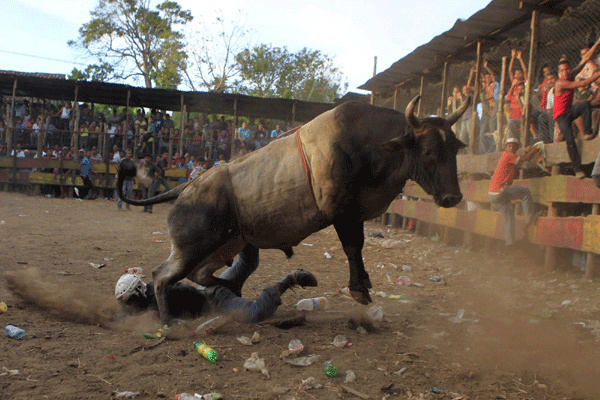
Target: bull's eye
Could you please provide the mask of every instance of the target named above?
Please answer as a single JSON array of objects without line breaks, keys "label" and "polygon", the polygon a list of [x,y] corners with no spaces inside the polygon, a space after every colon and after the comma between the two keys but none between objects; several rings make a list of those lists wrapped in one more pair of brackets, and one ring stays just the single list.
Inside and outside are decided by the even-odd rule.
[{"label": "bull's eye", "polygon": [[426,157],[430,157],[432,153],[432,150],[430,149],[425,149],[424,152],[424,156]]}]

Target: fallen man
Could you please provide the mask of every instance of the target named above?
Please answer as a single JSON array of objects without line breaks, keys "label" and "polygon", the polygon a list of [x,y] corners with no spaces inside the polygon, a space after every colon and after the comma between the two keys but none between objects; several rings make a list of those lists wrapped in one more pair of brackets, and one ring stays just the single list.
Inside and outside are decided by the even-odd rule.
[{"label": "fallen man", "polygon": [[[248,244],[242,250],[233,265],[224,271],[220,278],[234,283],[235,291],[220,285],[213,286],[206,288],[202,286],[195,287],[178,282],[167,290],[168,304],[168,312],[172,319],[195,318],[212,313],[218,313],[230,315],[241,322],[255,323],[270,318],[282,303],[280,297],[286,290],[297,285],[303,287],[317,287],[317,279],[310,272],[299,269],[292,272],[279,282],[271,286],[266,287],[254,302],[241,298],[241,289],[246,280],[258,268],[259,258],[259,250],[255,246]],[[127,313],[151,312],[158,320],[159,316],[157,300],[153,282],[145,284],[138,275],[131,274],[125,274],[120,277],[115,287],[115,297]]]}]

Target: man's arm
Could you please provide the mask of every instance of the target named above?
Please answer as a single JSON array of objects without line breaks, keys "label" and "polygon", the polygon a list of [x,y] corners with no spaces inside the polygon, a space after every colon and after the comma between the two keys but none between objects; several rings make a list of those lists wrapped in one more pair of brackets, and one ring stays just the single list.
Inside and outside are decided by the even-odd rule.
[{"label": "man's arm", "polygon": [[594,73],[587,79],[581,81],[559,80],[555,85],[555,95],[559,95],[563,93],[561,92],[566,89],[574,89],[586,86],[590,84],[600,77],[600,69]]},{"label": "man's arm", "polygon": [[519,158],[515,164],[518,168],[519,167],[525,162],[530,160],[535,154],[539,152],[539,148],[537,147],[530,146],[526,149],[526,153],[523,155],[519,156]]},{"label": "man's arm", "polygon": [[516,55],[516,49],[512,49],[511,52],[511,59],[509,65],[509,69],[508,67],[509,75],[512,82],[514,79],[514,74],[513,70],[514,62]]},{"label": "man's arm", "polygon": [[523,72],[525,80],[527,81],[527,76],[528,78],[527,72],[527,68],[526,64],[523,60],[522,55],[522,51],[519,50],[517,53],[517,58],[519,59]]},{"label": "man's arm", "polygon": [[573,69],[570,75],[570,79],[574,79],[584,67],[586,63],[590,60],[594,53],[600,43],[600,37],[589,50],[587,53],[582,56],[582,59],[578,66]]}]

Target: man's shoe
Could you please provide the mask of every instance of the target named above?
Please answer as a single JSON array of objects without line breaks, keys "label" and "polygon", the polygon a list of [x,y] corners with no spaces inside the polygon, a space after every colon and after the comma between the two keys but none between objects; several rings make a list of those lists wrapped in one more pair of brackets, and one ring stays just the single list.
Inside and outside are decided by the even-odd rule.
[{"label": "man's shoe", "polygon": [[580,179],[584,179],[586,176],[584,172],[582,171],[577,171],[575,175],[576,177],[576,178]]},{"label": "man's shoe", "polygon": [[316,277],[311,273],[302,269],[297,269],[289,274],[285,279],[289,281],[290,287],[298,286],[305,287],[316,287],[318,283]]},{"label": "man's shoe", "polygon": [[583,138],[585,140],[591,140],[595,138],[596,137],[592,134],[587,134],[589,135],[584,135]]}]

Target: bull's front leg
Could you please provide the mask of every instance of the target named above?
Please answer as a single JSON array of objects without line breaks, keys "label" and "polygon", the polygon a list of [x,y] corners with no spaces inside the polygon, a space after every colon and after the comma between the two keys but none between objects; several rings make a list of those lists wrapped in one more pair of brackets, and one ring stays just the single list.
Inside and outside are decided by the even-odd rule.
[{"label": "bull's front leg", "polygon": [[334,223],[334,227],[342,244],[343,249],[348,259],[350,274],[350,280],[349,285],[351,294],[356,301],[365,305],[372,302],[368,289],[372,287],[368,274],[365,270],[362,255],[362,250],[364,243],[364,221],[339,221]]}]

